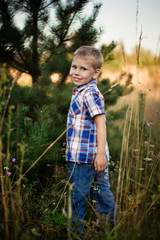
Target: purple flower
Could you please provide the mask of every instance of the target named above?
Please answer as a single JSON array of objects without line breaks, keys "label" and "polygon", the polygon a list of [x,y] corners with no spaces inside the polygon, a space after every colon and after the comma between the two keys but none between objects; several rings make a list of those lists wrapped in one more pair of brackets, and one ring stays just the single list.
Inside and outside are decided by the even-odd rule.
[{"label": "purple flower", "polygon": [[53,201],[53,205],[56,205],[55,201],[54,203]]},{"label": "purple flower", "polygon": [[12,158],[12,161],[13,163],[17,161],[16,160],[15,158]]},{"label": "purple flower", "polygon": [[157,204],[154,202],[152,202],[151,206],[155,206]]},{"label": "purple flower", "polygon": [[149,126],[149,127],[153,125],[152,122],[147,122],[147,126]]},{"label": "purple flower", "polygon": [[7,173],[8,177],[10,177],[12,173],[8,171]]}]

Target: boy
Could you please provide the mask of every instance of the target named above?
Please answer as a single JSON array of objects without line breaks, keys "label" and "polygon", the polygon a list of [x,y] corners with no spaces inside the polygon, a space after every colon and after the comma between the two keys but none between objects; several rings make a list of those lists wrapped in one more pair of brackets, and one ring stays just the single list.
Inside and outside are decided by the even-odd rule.
[{"label": "boy", "polygon": [[73,90],[72,98],[68,114],[67,123],[67,138],[66,159],[69,163],[69,179],[70,183],[73,183],[73,188],[71,194],[72,213],[73,223],[75,223],[77,230],[81,232],[83,231],[85,215],[84,209],[89,193],[94,206],[95,212],[100,215],[102,214],[108,218],[109,223],[113,226],[115,205],[113,195],[110,190],[110,186],[108,174],[108,168],[107,164],[109,160],[109,156],[108,145],[106,139],[106,124],[104,108],[104,102],[103,97],[96,85],[96,80],[100,73],[100,70],[103,63],[103,55],[96,49],[89,46],[82,46],[75,51],[72,62],[69,75],[71,79],[76,86]]}]

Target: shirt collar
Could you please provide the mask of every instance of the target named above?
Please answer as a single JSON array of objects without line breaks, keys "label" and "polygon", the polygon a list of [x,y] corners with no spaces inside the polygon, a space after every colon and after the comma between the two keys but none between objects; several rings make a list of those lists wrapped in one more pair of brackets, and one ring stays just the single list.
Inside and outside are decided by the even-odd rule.
[{"label": "shirt collar", "polygon": [[93,79],[91,80],[87,83],[83,85],[75,87],[74,90],[75,93],[76,91],[80,92],[85,88],[89,86],[96,85],[97,83],[97,79]]}]

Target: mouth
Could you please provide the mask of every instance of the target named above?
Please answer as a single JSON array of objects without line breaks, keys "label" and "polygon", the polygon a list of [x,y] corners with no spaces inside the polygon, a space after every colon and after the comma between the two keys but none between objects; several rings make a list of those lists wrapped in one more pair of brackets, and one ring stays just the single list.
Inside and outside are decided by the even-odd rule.
[{"label": "mouth", "polygon": [[73,77],[73,79],[72,77],[73,81],[81,81],[81,78]]}]

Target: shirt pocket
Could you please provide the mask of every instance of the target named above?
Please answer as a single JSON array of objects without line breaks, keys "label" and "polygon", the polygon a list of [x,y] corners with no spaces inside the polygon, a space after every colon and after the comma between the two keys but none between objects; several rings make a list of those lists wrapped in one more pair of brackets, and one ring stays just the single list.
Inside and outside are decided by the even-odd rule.
[{"label": "shirt pocket", "polygon": [[77,115],[81,113],[82,111],[82,105],[81,101],[77,100],[75,101],[71,104],[71,110],[74,115]]}]

